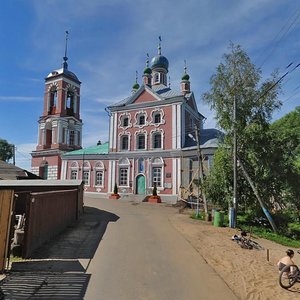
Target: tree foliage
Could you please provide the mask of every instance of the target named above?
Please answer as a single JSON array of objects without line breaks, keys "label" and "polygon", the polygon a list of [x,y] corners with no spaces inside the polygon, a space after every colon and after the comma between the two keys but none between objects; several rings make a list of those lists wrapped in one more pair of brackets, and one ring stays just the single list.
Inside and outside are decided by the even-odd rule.
[{"label": "tree foliage", "polygon": [[8,162],[13,156],[13,149],[14,145],[8,143],[7,140],[3,139],[0,138],[0,160]]},{"label": "tree foliage", "polygon": [[[273,137],[269,130],[272,113],[282,105],[278,98],[280,87],[276,73],[272,74],[270,78],[261,83],[261,70],[256,67],[251,61],[249,57],[241,47],[237,45],[230,44],[229,53],[224,55],[223,60],[217,68],[216,72],[210,79],[211,90],[203,95],[203,99],[215,111],[217,123],[221,129],[225,132],[224,149],[220,150],[222,154],[222,159],[218,159],[219,152],[217,152],[213,170],[207,178],[206,188],[210,198],[216,200],[219,194],[221,201],[229,202],[232,197],[232,183],[233,179],[232,160],[233,128],[235,127],[237,134],[238,155],[240,160],[253,180],[263,199],[271,206],[275,196],[281,193],[280,188],[276,184],[277,180],[271,170],[271,167],[277,155],[274,146]],[[238,203],[240,208],[257,208],[257,202],[254,195],[244,177],[238,171]],[[236,123],[233,122],[233,104],[236,100]],[[220,178],[220,174],[224,174],[225,178],[216,180],[216,176]]]}]

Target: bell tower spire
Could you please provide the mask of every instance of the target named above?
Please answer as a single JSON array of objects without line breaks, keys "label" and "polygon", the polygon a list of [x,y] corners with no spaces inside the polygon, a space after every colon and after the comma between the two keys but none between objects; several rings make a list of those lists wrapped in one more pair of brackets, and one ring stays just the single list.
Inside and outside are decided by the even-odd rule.
[{"label": "bell tower spire", "polygon": [[68,65],[67,61],[68,59],[67,54],[68,38],[69,32],[67,31],[65,31],[65,51],[63,59],[63,67],[64,69],[68,69]]},{"label": "bell tower spire", "polygon": [[82,121],[80,117],[80,89],[81,83],[75,74],[68,69],[67,56],[69,31],[65,31],[65,47],[62,67],[49,73],[45,80],[44,105],[44,109],[42,115],[39,119],[38,132],[38,142],[35,151],[31,152],[32,158],[32,172],[46,179],[60,179],[62,169],[61,166],[61,156],[66,152],[74,150],[81,149],[82,141]]}]

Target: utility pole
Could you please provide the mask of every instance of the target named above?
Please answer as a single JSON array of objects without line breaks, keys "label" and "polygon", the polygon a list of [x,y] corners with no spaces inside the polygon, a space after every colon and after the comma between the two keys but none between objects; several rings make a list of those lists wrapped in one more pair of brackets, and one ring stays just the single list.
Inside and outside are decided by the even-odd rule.
[{"label": "utility pole", "polygon": [[236,104],[236,97],[234,94],[233,99],[233,210],[234,208],[233,214],[233,218],[231,226],[235,229],[237,222],[237,201],[238,203],[237,194],[237,143],[236,124],[236,113],[237,109]]},{"label": "utility pole", "polygon": [[13,153],[13,165],[15,165],[16,153],[16,146],[14,145],[12,145]]},{"label": "utility pole", "polygon": [[202,193],[202,197],[204,206],[205,218],[208,218],[208,211],[206,197],[202,187],[200,191],[200,186],[203,185],[204,180],[202,162],[202,153],[201,153],[199,137],[200,137],[200,132],[199,128],[197,124],[195,124],[195,136],[197,145],[198,163],[198,189],[197,208],[197,212],[196,214],[198,218],[199,214],[199,202],[200,196]]}]

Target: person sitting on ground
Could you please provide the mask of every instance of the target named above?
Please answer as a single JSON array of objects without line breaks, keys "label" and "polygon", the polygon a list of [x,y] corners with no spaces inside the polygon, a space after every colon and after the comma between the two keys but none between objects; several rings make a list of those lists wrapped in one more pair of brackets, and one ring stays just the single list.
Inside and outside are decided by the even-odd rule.
[{"label": "person sitting on ground", "polygon": [[[286,252],[287,255],[280,259],[277,264],[279,271],[279,272],[286,266],[293,265],[295,264],[292,259],[294,256],[294,251],[292,249],[288,249]],[[292,271],[291,269],[290,271]]]}]

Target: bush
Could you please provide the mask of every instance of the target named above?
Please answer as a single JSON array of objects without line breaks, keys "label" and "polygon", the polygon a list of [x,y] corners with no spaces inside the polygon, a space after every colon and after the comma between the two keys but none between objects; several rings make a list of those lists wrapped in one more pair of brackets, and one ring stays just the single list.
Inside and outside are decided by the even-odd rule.
[{"label": "bush", "polygon": [[114,186],[114,191],[113,192],[114,194],[118,194],[118,188],[116,182]]}]

